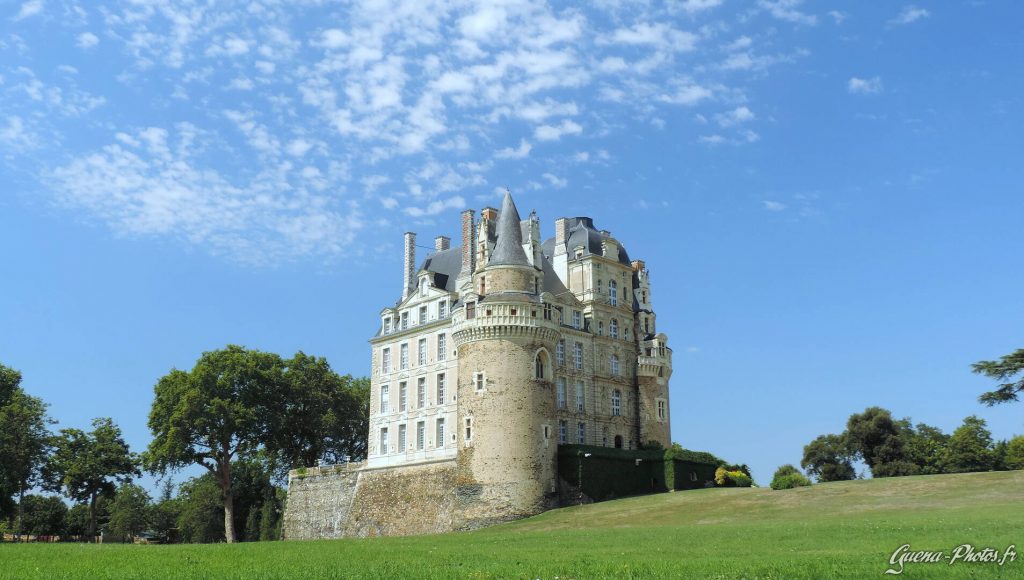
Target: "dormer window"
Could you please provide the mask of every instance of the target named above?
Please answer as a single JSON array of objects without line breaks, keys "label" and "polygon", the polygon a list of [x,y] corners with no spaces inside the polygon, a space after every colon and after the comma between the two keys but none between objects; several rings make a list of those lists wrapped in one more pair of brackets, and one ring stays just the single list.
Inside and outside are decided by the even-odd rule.
[{"label": "dormer window", "polygon": [[385,317],[383,323],[383,334],[388,335],[391,331],[391,318],[389,317]]}]

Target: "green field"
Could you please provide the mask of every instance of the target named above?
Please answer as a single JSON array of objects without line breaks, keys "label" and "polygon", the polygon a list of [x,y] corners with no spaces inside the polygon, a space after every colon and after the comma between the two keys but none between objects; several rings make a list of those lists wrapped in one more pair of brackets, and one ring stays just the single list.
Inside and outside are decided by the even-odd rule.
[{"label": "green field", "polygon": [[313,578],[336,577],[381,578],[582,578],[629,577],[774,578],[884,577],[892,552],[907,542],[915,549],[948,552],[962,543],[1001,550],[1014,543],[1022,554],[1003,566],[980,563],[907,564],[903,578],[1024,578],[1024,471],[1011,472],[926,476],[834,483],[784,491],[764,489],[712,489],[661,494],[557,510],[532,518],[476,532],[417,537],[214,545],[137,546],[125,545],[0,545],[0,576],[7,578]]}]

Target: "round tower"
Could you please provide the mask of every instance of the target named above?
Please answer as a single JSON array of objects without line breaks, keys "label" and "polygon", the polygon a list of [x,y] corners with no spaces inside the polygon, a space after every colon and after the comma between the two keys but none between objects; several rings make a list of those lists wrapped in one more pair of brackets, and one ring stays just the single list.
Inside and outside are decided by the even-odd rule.
[{"label": "round tower", "polygon": [[543,512],[556,504],[556,436],[551,422],[555,409],[552,358],[558,335],[556,318],[547,314],[540,297],[543,273],[532,265],[524,252],[520,218],[510,194],[506,193],[496,227],[496,243],[486,262],[474,275],[472,291],[462,297],[463,306],[453,317],[455,346],[458,350],[458,433],[457,480],[461,527],[469,529]]}]

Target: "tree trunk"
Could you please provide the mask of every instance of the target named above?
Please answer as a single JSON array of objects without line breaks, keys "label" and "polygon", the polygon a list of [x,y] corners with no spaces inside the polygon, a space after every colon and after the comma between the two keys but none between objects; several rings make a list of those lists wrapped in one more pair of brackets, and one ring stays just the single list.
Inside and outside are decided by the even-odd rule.
[{"label": "tree trunk", "polygon": [[91,543],[95,541],[96,532],[96,510],[97,494],[95,491],[90,494],[89,509],[89,525],[87,531]]},{"label": "tree trunk", "polygon": [[19,494],[18,509],[15,541],[20,543],[22,530],[23,514],[24,486],[23,483],[19,489]]},{"label": "tree trunk", "polygon": [[222,490],[222,497],[224,504],[224,515],[225,533],[226,543],[235,543],[234,514],[233,498],[231,486],[231,471],[229,462],[224,462],[220,468],[220,482]]}]

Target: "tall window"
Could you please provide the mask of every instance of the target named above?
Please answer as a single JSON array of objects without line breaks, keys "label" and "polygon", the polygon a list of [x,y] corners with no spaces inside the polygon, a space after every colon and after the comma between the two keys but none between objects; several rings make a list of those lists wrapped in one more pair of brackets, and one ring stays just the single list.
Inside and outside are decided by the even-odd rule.
[{"label": "tall window", "polygon": [[386,317],[383,321],[383,334],[388,335],[391,331],[391,319],[390,317]]},{"label": "tall window", "polygon": [[442,299],[444,300],[439,301],[437,307],[438,319],[442,319],[447,317],[447,310],[448,304],[447,299]]},{"label": "tall window", "polygon": [[446,335],[442,333],[437,336],[437,357],[438,361],[442,361],[446,360]]},{"label": "tall window", "polygon": [[445,443],[445,418],[438,418],[436,422],[436,434],[435,447],[439,448],[444,447]]},{"label": "tall window", "polygon": [[659,421],[665,421],[667,416],[666,400],[660,399],[657,402],[657,415]]},{"label": "tall window", "polygon": [[398,445],[395,451],[401,453],[406,450],[407,438],[407,426],[404,424],[400,424],[398,428]]},{"label": "tall window", "polygon": [[479,372],[475,374],[474,379],[476,391],[480,392],[483,391],[485,383],[484,373]]},{"label": "tall window", "polygon": [[611,407],[612,411],[612,416],[621,416],[621,390],[615,389],[612,393]]},{"label": "tall window", "polygon": [[409,320],[408,312],[402,312],[401,315],[401,328],[402,330],[406,330],[408,328]]},{"label": "tall window", "polygon": [[409,348],[407,343],[400,344],[400,369],[404,370],[408,369],[409,361]]},{"label": "tall window", "polygon": [[577,381],[576,386],[575,394],[576,406],[577,411],[582,412],[585,410],[585,386],[583,381]]},{"label": "tall window", "polygon": [[604,330],[604,325],[603,321],[599,321],[598,324],[598,334],[599,336],[603,336]]},{"label": "tall window", "polygon": [[611,338],[615,339],[619,338],[619,325],[617,319],[611,319],[609,327],[609,333]]},{"label": "tall window", "polygon": [[466,318],[471,319],[475,318],[476,302],[467,302],[466,307]]},{"label": "tall window", "polygon": [[574,362],[576,370],[583,370],[583,346],[581,342],[576,342],[574,346]]},{"label": "tall window", "polygon": [[586,440],[586,424],[581,422],[577,426],[577,440],[579,444],[585,444]]},{"label": "tall window", "polygon": [[420,377],[417,382],[417,409],[423,409],[426,405],[426,398],[425,377]]},{"label": "tall window", "polygon": [[420,451],[424,450],[425,438],[425,422],[420,420],[417,424],[416,443],[416,449]]},{"label": "tall window", "polygon": [[566,380],[564,377],[559,377],[557,381],[557,405],[559,409],[565,409],[567,405]]},{"label": "tall window", "polygon": [[380,454],[385,455],[389,453],[388,446],[388,430],[387,426],[380,429]]},{"label": "tall window", "polygon": [[446,397],[445,388],[445,373],[439,373],[436,377],[436,381],[437,397],[436,401],[438,405],[443,405],[445,402],[445,395]]},{"label": "tall window", "polygon": [[467,443],[472,441],[472,417],[466,417],[464,421],[465,421],[465,440]]},{"label": "tall window", "polygon": [[399,383],[399,411],[404,413],[407,409],[407,383],[403,381]]},{"label": "tall window", "polygon": [[384,384],[380,388],[380,413],[385,414],[389,412],[389,385]]},{"label": "tall window", "polygon": [[544,307],[544,311],[543,315],[545,320],[552,320],[552,308],[551,304],[545,304]]},{"label": "tall window", "polygon": [[565,362],[565,339],[560,339],[556,345],[556,358],[558,366],[564,366]]},{"label": "tall window", "polygon": [[582,314],[579,310],[574,310],[572,314],[572,326],[577,329],[580,329],[582,325]]},{"label": "tall window", "polygon": [[427,363],[427,338],[420,338],[418,344],[418,365],[422,366]]},{"label": "tall window", "polygon": [[426,305],[424,305],[419,307],[419,317],[418,321],[420,325],[427,323],[427,312],[428,310]]},{"label": "tall window", "polygon": [[546,353],[542,351],[538,352],[535,358],[535,379],[545,379]]},{"label": "tall window", "polygon": [[619,359],[617,355],[611,355],[610,362],[611,372],[613,376],[620,376],[620,366]]},{"label": "tall window", "polygon": [[567,443],[567,420],[559,420],[559,443],[563,444]]},{"label": "tall window", "polygon": [[609,301],[612,306],[618,306],[618,297],[617,282],[614,280],[610,280],[608,284]]},{"label": "tall window", "polygon": [[390,365],[391,365],[390,348],[384,348],[382,351],[382,373],[387,374],[391,372]]}]

